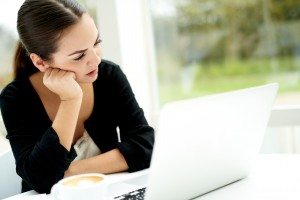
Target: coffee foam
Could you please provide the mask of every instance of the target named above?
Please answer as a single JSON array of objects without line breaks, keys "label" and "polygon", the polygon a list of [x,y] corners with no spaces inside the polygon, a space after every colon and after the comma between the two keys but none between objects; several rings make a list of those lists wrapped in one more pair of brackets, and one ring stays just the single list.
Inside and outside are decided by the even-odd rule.
[{"label": "coffee foam", "polygon": [[63,181],[62,185],[64,186],[75,187],[89,186],[95,184],[100,183],[103,179],[102,177],[96,176],[79,176],[81,177],[76,177]]}]

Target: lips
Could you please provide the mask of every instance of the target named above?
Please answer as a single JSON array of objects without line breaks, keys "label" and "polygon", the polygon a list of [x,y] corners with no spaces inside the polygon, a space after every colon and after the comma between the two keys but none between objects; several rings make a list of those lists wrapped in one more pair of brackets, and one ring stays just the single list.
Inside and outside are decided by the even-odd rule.
[{"label": "lips", "polygon": [[95,69],[93,70],[86,74],[86,75],[90,76],[96,74],[98,71],[98,69]]},{"label": "lips", "polygon": [[93,74],[96,70],[94,70],[90,72],[86,75],[90,75]]},{"label": "lips", "polygon": [[86,74],[86,76],[93,77],[97,75],[98,73],[98,68],[95,69]]}]

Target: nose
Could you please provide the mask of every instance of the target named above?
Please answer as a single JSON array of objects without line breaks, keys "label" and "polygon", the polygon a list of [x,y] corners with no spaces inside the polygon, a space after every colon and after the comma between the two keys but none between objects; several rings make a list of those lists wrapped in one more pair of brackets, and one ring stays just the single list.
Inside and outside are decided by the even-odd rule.
[{"label": "nose", "polygon": [[91,52],[91,55],[89,61],[88,66],[98,66],[100,64],[101,60],[101,55],[100,50],[96,48],[97,49],[93,49]]}]

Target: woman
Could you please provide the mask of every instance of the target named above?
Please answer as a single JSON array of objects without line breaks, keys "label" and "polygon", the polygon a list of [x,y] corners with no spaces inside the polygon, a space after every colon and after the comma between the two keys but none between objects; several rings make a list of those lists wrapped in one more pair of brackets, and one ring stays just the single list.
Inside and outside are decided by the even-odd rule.
[{"label": "woman", "polygon": [[[125,171],[133,172],[149,167],[154,141],[154,130],[149,126],[125,76],[118,65],[101,59],[101,51],[99,33],[92,19],[83,7],[74,0],[25,0],[18,13],[17,28],[20,39],[15,56],[14,64],[15,76],[14,80],[3,89],[0,99],[1,110],[7,133],[16,162],[16,171],[22,179],[22,192],[33,190],[42,193],[49,193],[52,186],[62,178],[76,174],[93,172],[110,173]],[[117,130],[118,127],[120,132],[118,137]]]}]

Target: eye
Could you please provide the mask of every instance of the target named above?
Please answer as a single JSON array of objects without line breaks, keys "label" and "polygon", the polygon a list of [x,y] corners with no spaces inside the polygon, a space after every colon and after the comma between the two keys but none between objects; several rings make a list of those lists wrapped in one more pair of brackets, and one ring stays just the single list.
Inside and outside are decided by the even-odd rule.
[{"label": "eye", "polygon": [[85,53],[82,53],[79,57],[74,59],[76,61],[78,61],[82,59],[85,55]]},{"label": "eye", "polygon": [[95,46],[101,43],[103,41],[100,39],[98,39],[94,45]]}]

